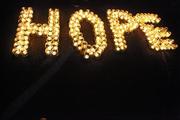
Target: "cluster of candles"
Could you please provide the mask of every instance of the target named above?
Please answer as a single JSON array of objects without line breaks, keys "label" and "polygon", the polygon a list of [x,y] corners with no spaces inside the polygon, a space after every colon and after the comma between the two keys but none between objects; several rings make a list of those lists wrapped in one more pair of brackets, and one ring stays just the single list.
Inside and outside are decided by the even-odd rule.
[{"label": "cluster of candles", "polygon": [[[139,13],[134,16],[127,11],[116,9],[107,9],[107,17],[113,34],[115,49],[119,51],[127,49],[127,46],[124,34],[130,32],[131,32],[139,27],[145,34],[146,37],[151,48],[157,51],[162,50],[172,50],[178,47],[178,45],[174,43],[174,40],[169,38],[171,34],[166,27],[156,27],[153,25],[159,23],[161,19],[159,18],[157,14],[143,13]],[[48,24],[41,24],[32,22],[33,14],[33,9],[30,7],[26,7],[28,8],[23,7],[20,13],[17,30],[16,36],[14,40],[14,45],[12,51],[14,55],[28,56],[29,38],[30,34],[35,34],[41,36],[43,35],[46,36],[45,53],[52,56],[58,55],[59,51],[59,43],[60,23],[59,18],[60,20],[60,13],[58,9],[49,9]],[[107,46],[107,40],[104,25],[104,23],[99,16],[88,9],[83,11],[82,9],[77,11],[70,17],[69,24],[69,34],[72,38],[73,44],[80,52],[84,57],[86,59],[93,57],[100,57],[103,52]],[[81,31],[81,21],[84,19],[88,20],[93,26],[95,35],[95,44],[91,45],[85,40]],[[122,23],[120,20],[126,21]]]}]

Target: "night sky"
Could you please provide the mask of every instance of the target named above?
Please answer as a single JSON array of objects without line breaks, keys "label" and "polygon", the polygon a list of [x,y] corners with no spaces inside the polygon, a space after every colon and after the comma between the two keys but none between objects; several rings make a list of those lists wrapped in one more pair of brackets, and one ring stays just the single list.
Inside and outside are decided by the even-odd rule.
[{"label": "night sky", "polygon": [[[180,48],[170,51],[157,52],[151,49],[143,32],[139,29],[125,35],[128,47],[127,51],[116,52],[114,46],[113,39],[106,13],[107,8],[113,8],[127,10],[134,15],[137,13],[157,13],[162,20],[157,26],[166,26],[172,33],[172,37],[180,47],[180,39],[179,35],[180,29],[180,4],[179,0],[134,1],[130,0],[40,0],[6,0],[0,4],[1,13],[0,46],[0,64],[1,68],[0,87],[0,120],[38,120],[43,116],[50,120],[140,120],[180,120]],[[35,35],[30,36],[29,56],[25,57],[16,57],[11,53],[18,23],[18,18],[22,7],[32,7],[34,11],[33,18],[33,22],[38,23],[48,23],[48,8],[58,8],[60,11],[60,34],[59,55],[55,57],[46,56],[44,52],[44,46],[46,37],[39,37]],[[95,13],[103,20],[105,27],[108,42],[108,46],[100,58],[93,58],[86,60],[73,45],[72,40],[69,35],[69,29],[68,25],[70,16],[78,9],[89,9]],[[94,42],[94,34],[92,25],[84,21],[81,29],[86,40],[93,45]]]}]

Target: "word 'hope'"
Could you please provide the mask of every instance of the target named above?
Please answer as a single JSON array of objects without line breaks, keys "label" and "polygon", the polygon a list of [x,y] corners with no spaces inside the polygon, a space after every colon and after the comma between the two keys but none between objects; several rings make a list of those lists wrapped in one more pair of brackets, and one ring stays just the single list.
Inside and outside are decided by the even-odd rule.
[{"label": "word 'hope'", "polygon": [[[172,50],[178,47],[178,45],[174,43],[174,40],[169,38],[171,34],[166,27],[155,27],[153,24],[161,22],[157,14],[143,13],[138,13],[134,16],[127,11],[116,9],[107,9],[107,18],[109,21],[111,31],[112,30],[115,48],[118,52],[119,51],[127,49],[127,46],[125,38],[125,33],[130,32],[138,28],[138,27],[144,32],[148,42],[151,48],[157,51],[162,50]],[[49,9],[48,24],[41,24],[32,22],[33,14],[33,9],[30,7],[27,8],[23,7],[20,13],[17,30],[16,36],[14,40],[14,43],[12,51],[14,55],[27,56],[28,52],[29,42],[29,38],[30,34],[35,34],[41,36],[43,35],[46,36],[45,51],[46,55],[50,55],[53,56],[58,55],[59,51],[59,45],[60,23],[60,13],[58,9]],[[69,24],[69,34],[72,39],[74,45],[87,60],[90,57],[99,57],[103,52],[107,46],[107,40],[104,27],[104,23],[98,15],[87,9],[88,10],[81,10],[77,11],[70,17]],[[87,20],[92,24],[94,28],[95,38],[95,44],[91,45],[85,40],[81,31],[81,24],[80,24],[83,19]],[[120,20],[126,21],[121,23]]]}]

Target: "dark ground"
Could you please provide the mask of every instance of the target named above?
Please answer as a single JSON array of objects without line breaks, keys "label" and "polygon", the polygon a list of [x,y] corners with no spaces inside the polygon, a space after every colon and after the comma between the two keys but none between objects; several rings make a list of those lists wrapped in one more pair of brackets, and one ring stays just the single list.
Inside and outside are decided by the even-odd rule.
[{"label": "dark ground", "polygon": [[[180,86],[180,48],[173,51],[160,52],[156,52],[150,49],[144,36],[141,31],[137,30],[127,35],[126,39],[128,44],[128,49],[124,52],[119,53],[114,51],[113,41],[112,36],[106,16],[106,10],[109,8],[117,8],[127,10],[133,14],[146,12],[153,13],[157,13],[162,19],[160,26],[167,26],[172,33],[173,38],[180,47],[180,39],[179,35],[180,29],[180,4],[179,0],[138,1],[124,0],[106,0],[102,1],[86,0],[74,0],[73,2],[69,0],[18,0],[7,0],[0,3],[1,15],[0,51],[1,81],[0,86],[1,95],[0,100],[0,115],[2,120],[37,120],[42,116],[47,116],[48,120],[125,120],[180,120],[180,94],[179,90]],[[58,57],[47,57],[44,53],[44,43],[45,39],[42,37],[31,36],[30,54],[27,58],[16,57],[12,55],[11,51],[16,30],[19,12],[23,6],[31,6],[35,11],[33,20],[36,22],[47,23],[47,13],[49,8],[57,8],[61,10],[61,15],[60,54]],[[104,22],[108,40],[108,47],[100,58],[96,59],[85,60],[73,46],[70,38],[68,35],[68,23],[70,15],[76,10],[81,8],[84,9],[88,8],[99,15]],[[92,26],[84,22],[82,30],[87,40],[92,42],[93,35]]]}]

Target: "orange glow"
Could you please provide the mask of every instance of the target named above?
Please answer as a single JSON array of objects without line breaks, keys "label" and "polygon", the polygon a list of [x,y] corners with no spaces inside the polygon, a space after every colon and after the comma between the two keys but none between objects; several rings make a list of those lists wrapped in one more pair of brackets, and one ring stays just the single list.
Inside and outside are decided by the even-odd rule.
[{"label": "orange glow", "polygon": [[[114,40],[115,48],[118,51],[127,49],[127,46],[124,34],[127,32],[131,32],[139,27],[145,34],[146,37],[151,48],[157,51],[162,50],[175,50],[179,45],[175,44],[173,39],[169,38],[171,36],[171,32],[168,31],[166,27],[156,27],[153,25],[159,23],[161,19],[159,18],[157,14],[143,13],[139,13],[134,16],[127,11],[116,9],[107,9],[107,17],[109,21],[110,27],[112,31]],[[58,55],[59,50],[58,45],[59,45],[60,23],[59,25],[60,14],[58,9],[49,9],[48,24],[41,24],[32,22],[33,14],[33,9],[30,7],[27,8],[23,7],[20,13],[16,36],[14,40],[14,46],[12,50],[13,54],[16,55],[26,56],[28,53],[29,42],[29,38],[30,34],[35,34],[39,36],[45,35],[47,37],[45,45],[45,51],[46,55]],[[105,32],[104,23],[98,15],[94,13],[87,9],[88,10],[79,10],[74,13],[70,18],[69,23],[69,30],[70,28],[69,34],[73,41],[73,45],[82,53],[85,59],[92,57],[99,57],[107,47],[107,40]],[[94,28],[95,38],[95,44],[91,45],[84,39],[83,35],[80,30],[81,26],[80,21],[86,18],[92,24]],[[125,23],[121,23],[121,19],[125,21]]]}]

